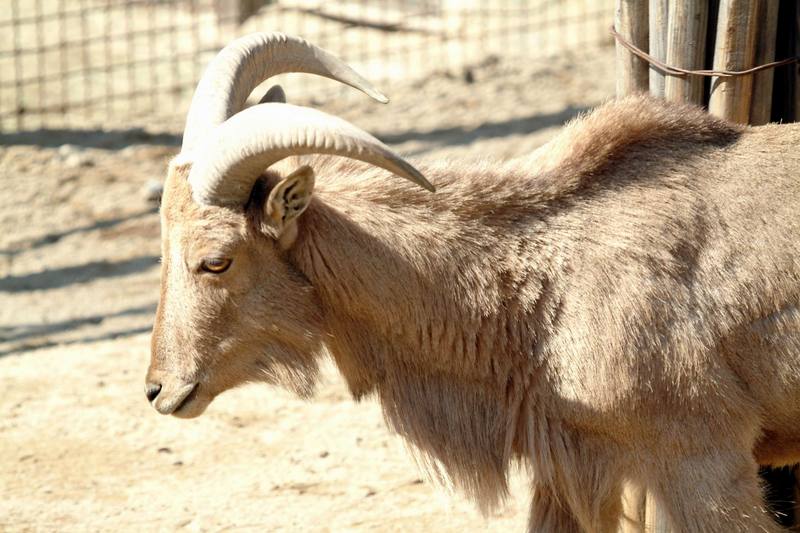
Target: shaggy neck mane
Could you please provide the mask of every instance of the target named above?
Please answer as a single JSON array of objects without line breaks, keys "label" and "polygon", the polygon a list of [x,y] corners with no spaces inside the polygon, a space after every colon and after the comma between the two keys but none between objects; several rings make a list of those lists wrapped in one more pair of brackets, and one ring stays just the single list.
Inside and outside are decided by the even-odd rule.
[{"label": "shaggy neck mane", "polygon": [[[585,231],[585,217],[563,216],[573,209],[586,209],[576,198],[604,190],[603,176],[610,165],[623,165],[627,152],[663,147],[664,143],[721,146],[734,140],[740,131],[687,107],[685,120],[675,120],[674,107],[660,116],[659,104],[643,99],[641,108],[609,105],[569,127],[544,151],[524,160],[460,167],[454,164],[422,169],[439,190],[431,195],[379,170],[365,170],[361,164],[321,157],[312,164],[320,178],[314,200],[302,218],[298,238],[288,256],[319,291],[325,317],[326,343],[354,396],[378,395],[389,425],[417,446],[425,465],[437,475],[459,486],[487,508],[506,495],[506,473],[513,458],[534,456],[548,429],[531,425],[547,401],[542,368],[543,341],[558,321],[566,258],[588,243],[576,243],[576,231]],[[629,176],[617,171],[613,188],[653,177],[651,172]]]},{"label": "shaggy neck mane", "polygon": [[[290,253],[291,259],[319,291],[325,315],[326,343],[355,398],[375,393],[381,401],[388,424],[426,453],[423,462],[435,475],[454,483],[489,507],[506,493],[506,470],[511,459],[520,452],[519,422],[523,399],[529,402],[538,367],[535,342],[537,325],[547,326],[558,308],[548,279],[551,268],[547,250],[536,242],[539,213],[514,207],[525,198],[513,172],[478,168],[474,175],[451,178],[432,169],[424,170],[440,189],[435,195],[416,189],[380,172],[355,172],[354,164],[340,162],[326,170],[324,162],[314,165],[320,176],[333,175],[329,182],[322,182],[302,220],[297,242]],[[510,229],[520,224],[530,229],[524,234]]]}]

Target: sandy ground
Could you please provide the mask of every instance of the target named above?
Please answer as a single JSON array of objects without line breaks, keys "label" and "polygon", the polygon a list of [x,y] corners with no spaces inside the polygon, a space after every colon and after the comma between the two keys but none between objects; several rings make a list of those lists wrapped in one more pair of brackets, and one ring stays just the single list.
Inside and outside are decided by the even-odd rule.
[{"label": "sandy ground", "polygon": [[[159,223],[156,209],[143,192],[149,180],[161,180],[167,160],[177,152],[179,124],[162,125],[163,131],[128,130],[123,125],[107,131],[1,135],[0,146],[0,417],[0,531],[523,531],[528,497],[524,479],[515,477],[513,498],[495,515],[483,519],[471,504],[425,481],[399,438],[387,432],[376,403],[353,404],[333,369],[328,371],[315,399],[309,403],[267,386],[255,386],[224,393],[199,420],[182,421],[157,415],[146,403],[142,384],[149,357],[149,331],[158,296]],[[613,48],[547,61],[513,64],[489,57],[468,72],[435,75],[421,82],[384,87],[394,102],[384,107],[365,100],[327,103],[324,108],[359,124],[414,158],[508,157],[526,153],[548,140],[562,123],[613,93]]]}]

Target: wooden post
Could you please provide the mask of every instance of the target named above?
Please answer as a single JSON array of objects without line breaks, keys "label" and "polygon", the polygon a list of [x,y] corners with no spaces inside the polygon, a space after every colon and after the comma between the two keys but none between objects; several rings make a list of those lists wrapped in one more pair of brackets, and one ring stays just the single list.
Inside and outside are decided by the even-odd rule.
[{"label": "wooden post", "polygon": [[627,485],[623,492],[623,519],[620,525],[619,533],[674,533],[669,525],[666,513],[650,492],[641,487]]},{"label": "wooden post", "polygon": [[[756,46],[757,2],[749,0],[721,0],[720,5],[714,59],[714,70],[743,70],[754,66]],[[713,114],[726,119],[744,124],[749,123],[753,83],[753,75],[726,78],[714,77],[711,83],[711,95],[709,101],[709,111]]]},{"label": "wooden post", "polygon": [[214,8],[217,16],[217,20],[225,26],[238,26],[251,16],[257,12],[260,7],[268,2],[268,0],[214,0]]},{"label": "wooden post", "polygon": [[[647,0],[617,0],[615,19],[615,28],[620,35],[634,45],[643,50],[647,51],[648,43]],[[648,70],[648,64],[618,43],[616,43],[616,59],[617,79],[616,92],[618,97],[639,92],[647,92],[649,83]]]},{"label": "wooden post", "polygon": [[[708,0],[674,0],[669,3],[667,50],[667,65],[694,70],[703,68],[708,20]],[[702,78],[695,76],[684,77],[668,76],[665,82],[665,95],[668,100],[679,102],[686,102],[703,105],[703,82]]]},{"label": "wooden post", "polygon": [[648,533],[671,533],[666,514],[661,506],[656,502],[651,493],[648,492],[646,500],[646,504],[645,531]]},{"label": "wooden post", "polygon": [[[649,54],[657,59],[666,63],[667,57],[667,40],[668,20],[669,0],[649,0]],[[650,67],[649,72],[649,89],[651,94],[660,97],[665,97],[665,75],[657,69]]]},{"label": "wooden post", "polygon": [[[775,55],[778,15],[779,0],[759,0],[756,21],[761,25],[757,30],[758,36],[756,46],[756,55],[755,64],[760,65],[775,61]],[[752,103],[750,113],[750,123],[754,125],[761,125],[770,122],[773,92],[774,69],[769,69],[755,74],[753,83]]]},{"label": "wooden post", "polygon": [[623,491],[623,519],[620,525],[619,533],[645,533],[646,494],[646,490],[642,487],[630,485],[626,485]]}]

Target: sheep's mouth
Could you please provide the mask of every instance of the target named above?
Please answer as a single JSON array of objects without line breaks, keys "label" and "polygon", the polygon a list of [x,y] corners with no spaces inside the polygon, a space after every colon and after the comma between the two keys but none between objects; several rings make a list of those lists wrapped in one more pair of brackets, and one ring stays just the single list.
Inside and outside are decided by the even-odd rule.
[{"label": "sheep's mouth", "polygon": [[199,383],[195,383],[193,387],[189,393],[185,397],[174,409],[171,414],[175,415],[180,414],[181,410],[188,406],[197,396],[199,388]]},{"label": "sheep's mouth", "polygon": [[160,413],[164,415],[173,414],[176,410],[184,407],[188,404],[187,400],[196,395],[198,383],[184,383],[177,387],[173,384],[169,384],[163,387],[157,397],[152,400],[153,407]]}]

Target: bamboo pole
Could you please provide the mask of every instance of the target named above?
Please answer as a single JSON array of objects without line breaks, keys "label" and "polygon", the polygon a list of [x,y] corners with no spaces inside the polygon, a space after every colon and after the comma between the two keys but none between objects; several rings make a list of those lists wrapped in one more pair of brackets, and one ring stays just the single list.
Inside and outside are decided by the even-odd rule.
[{"label": "bamboo pole", "polygon": [[[708,20],[708,0],[674,0],[669,3],[668,17],[667,64],[681,68],[697,70],[703,68]],[[665,95],[668,100],[680,102],[687,102],[699,105],[703,103],[703,79],[696,76],[683,77],[667,76],[665,83]]]},{"label": "bamboo pole", "polygon": [[[757,31],[758,35],[756,46],[756,53],[755,64],[760,65],[775,61],[775,55],[779,0],[759,0],[756,21],[760,22],[760,27]],[[753,82],[752,102],[750,112],[750,123],[754,125],[766,124],[770,121],[773,93],[774,69],[769,69],[755,74]]]},{"label": "bamboo pole", "polygon": [[[744,70],[754,66],[756,46],[757,2],[749,0],[721,0],[720,5],[714,59],[714,70]],[[747,124],[750,117],[750,109],[753,87],[753,75],[724,78],[716,77],[712,78],[709,111],[713,114],[731,121]]]},{"label": "bamboo pole", "polygon": [[[667,40],[668,20],[669,0],[649,0],[649,54],[661,61],[666,62],[667,58]],[[665,75],[657,69],[651,67],[649,70],[649,89],[651,94],[658,97],[665,97]]]},{"label": "bamboo pole", "polygon": [[248,18],[257,12],[261,6],[265,4],[267,0],[214,0],[214,8],[220,23],[236,26],[242,23]]},{"label": "bamboo pole", "polygon": [[[615,27],[618,33],[625,39],[641,49],[648,50],[647,0],[617,0],[615,16]],[[647,63],[634,55],[620,44],[616,43],[616,59],[617,79],[616,92],[618,97],[639,92],[647,92],[649,83],[648,68]]]}]

